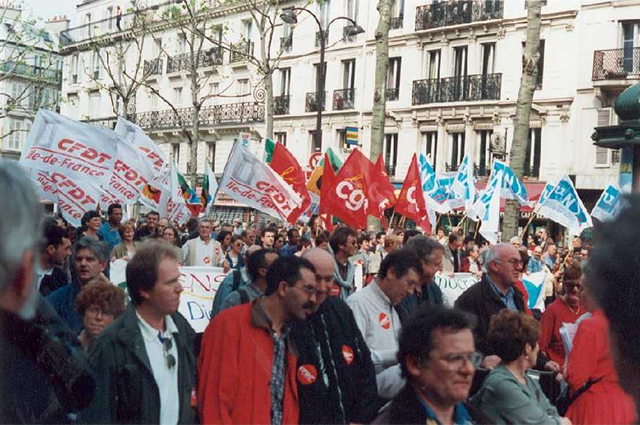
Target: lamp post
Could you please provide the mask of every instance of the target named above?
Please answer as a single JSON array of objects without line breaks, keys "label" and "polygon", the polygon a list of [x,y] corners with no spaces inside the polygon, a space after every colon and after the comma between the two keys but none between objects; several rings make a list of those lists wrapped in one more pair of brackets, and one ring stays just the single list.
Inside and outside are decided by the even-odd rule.
[{"label": "lamp post", "polygon": [[307,9],[295,7],[284,11],[280,16],[283,21],[288,24],[297,24],[297,15],[293,12],[298,11],[304,11],[310,14],[318,25],[320,37],[320,62],[316,80],[316,106],[317,110],[316,129],[316,144],[319,143],[322,147],[322,114],[325,101],[325,83],[326,69],[325,58],[326,38],[329,32],[329,28],[333,22],[342,19],[351,23],[346,36],[355,36],[365,32],[363,28],[356,24],[353,19],[346,17],[338,17],[331,20],[325,29],[316,15]]}]

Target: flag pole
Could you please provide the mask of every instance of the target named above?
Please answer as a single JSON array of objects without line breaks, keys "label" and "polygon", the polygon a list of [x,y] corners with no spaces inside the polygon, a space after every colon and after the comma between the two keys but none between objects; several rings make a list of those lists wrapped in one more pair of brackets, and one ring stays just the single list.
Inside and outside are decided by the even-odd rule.
[{"label": "flag pole", "polygon": [[535,217],[537,216],[537,212],[535,212],[535,208],[534,207],[534,211],[531,216],[524,228],[519,236],[520,239],[522,239],[528,228],[532,222]]},{"label": "flag pole", "polygon": [[388,229],[390,229],[392,227],[394,218],[396,214],[395,208],[394,210],[391,217],[389,221]]},{"label": "flag pole", "polygon": [[474,234],[474,239],[476,239],[478,234],[479,228],[481,224],[482,220],[479,219],[477,223],[476,222],[476,226]]},{"label": "flag pole", "polygon": [[463,224],[467,218],[467,213],[465,213],[461,220],[458,224],[454,229],[457,231]]},{"label": "flag pole", "polygon": [[450,227],[453,228],[451,219],[450,212],[447,212],[447,216],[449,224]]}]

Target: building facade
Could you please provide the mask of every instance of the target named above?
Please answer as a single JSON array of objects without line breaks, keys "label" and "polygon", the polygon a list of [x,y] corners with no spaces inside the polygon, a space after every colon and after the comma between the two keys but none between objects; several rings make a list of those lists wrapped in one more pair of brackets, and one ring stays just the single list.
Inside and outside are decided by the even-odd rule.
[{"label": "building facade", "polygon": [[[424,152],[438,172],[454,171],[467,153],[472,157],[480,180],[488,174],[495,155],[508,155],[513,138],[514,123],[527,21],[525,0],[502,1],[492,0],[448,1],[396,0],[393,7],[389,45],[390,67],[386,83],[387,111],[383,155],[393,180],[402,182],[414,152]],[[595,147],[590,137],[595,126],[613,122],[612,104],[619,93],[639,79],[640,4],[625,1],[567,0],[543,5],[538,85],[532,107],[525,181],[539,192],[544,183],[569,174],[588,207],[594,204],[603,188],[618,175],[619,154]],[[260,33],[248,10],[233,2],[211,3],[208,17],[220,30],[203,43],[196,87],[192,83],[192,69],[188,64],[190,42],[183,32],[152,17],[144,44],[127,55],[126,69],[133,70],[140,61],[148,74],[127,108],[127,116],[146,130],[185,173],[190,169],[189,150],[180,124],[192,116],[193,87],[204,100],[200,116],[197,169],[200,174],[208,161],[215,173],[221,174],[234,141],[245,131],[253,138],[252,149],[259,153],[265,133],[264,82],[255,62],[248,57],[262,58]],[[273,65],[278,67],[272,76],[275,105],[274,138],[287,146],[304,166],[309,168],[310,158],[330,147],[346,156],[354,146],[347,143],[347,130],[357,129],[360,149],[369,153],[374,90],[375,38],[378,16],[375,0],[327,0],[321,3],[298,1],[280,1],[280,8],[305,7],[319,19],[300,11],[296,26],[279,21],[270,40]],[[103,50],[114,47],[134,31],[136,14],[116,0],[89,0],[77,5],[78,26],[66,31],[61,52],[65,57],[62,113],[77,119],[112,126],[117,112],[123,116],[122,107],[109,91],[109,74],[97,56],[96,39]],[[319,23],[327,36],[325,94],[316,93],[316,78],[319,67]],[[316,111],[324,103],[322,141],[315,141]],[[348,36],[349,22],[338,17],[350,17],[366,30],[364,34]],[[147,1],[152,12],[171,7],[174,2]],[[213,42],[222,39],[225,49]]]},{"label": "building facade", "polygon": [[46,21],[42,27],[36,25],[35,21],[23,15],[23,10],[6,6],[0,9],[0,92],[4,94],[0,99],[0,156],[16,160],[19,158],[37,110],[43,108],[59,112],[62,81],[63,58],[58,54],[59,36],[61,31],[68,29],[69,21],[66,16],[59,16]]}]

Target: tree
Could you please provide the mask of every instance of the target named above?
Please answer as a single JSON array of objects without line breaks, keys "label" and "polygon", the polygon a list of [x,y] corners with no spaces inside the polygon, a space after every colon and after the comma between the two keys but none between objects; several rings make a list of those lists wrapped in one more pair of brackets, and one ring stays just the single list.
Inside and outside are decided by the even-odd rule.
[{"label": "tree", "polygon": [[[538,0],[527,0],[528,7],[526,41],[523,58],[523,68],[514,121],[514,133],[509,162],[511,168],[519,179],[523,179],[529,132],[529,124],[534,92],[537,84],[541,23],[541,12],[542,2]],[[502,232],[502,240],[508,240],[518,235],[518,223],[520,215],[520,209],[517,201],[508,200],[506,204]]]}]

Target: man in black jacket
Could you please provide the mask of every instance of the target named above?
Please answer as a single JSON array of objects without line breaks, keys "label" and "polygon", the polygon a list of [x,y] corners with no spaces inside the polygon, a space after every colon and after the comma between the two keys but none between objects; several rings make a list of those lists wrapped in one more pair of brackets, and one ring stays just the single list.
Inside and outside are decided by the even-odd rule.
[{"label": "man in black jacket", "polygon": [[66,231],[61,227],[57,225],[50,225],[45,227],[44,232],[44,239],[43,247],[40,252],[40,262],[38,270],[39,286],[40,293],[45,296],[69,283],[69,278],[63,268],[65,261],[71,254],[71,242],[66,236]]},{"label": "man in black jacket", "polygon": [[333,278],[335,266],[333,257],[325,250],[314,248],[305,253],[303,257],[311,262],[316,269],[317,311],[303,322],[299,322],[292,333],[299,352],[298,363],[298,386],[300,405],[300,424],[329,424],[370,423],[375,417],[379,408],[375,372],[370,353],[358,328],[351,310],[344,301],[336,297],[328,296],[334,284]]},{"label": "man in black jacket", "polygon": [[177,256],[170,246],[159,241],[151,240],[143,243],[127,266],[126,273],[128,291],[132,301],[124,314],[102,333],[91,355],[91,362],[96,371],[98,386],[94,402],[85,415],[89,423],[174,423],[188,424],[197,422],[196,375],[196,360],[192,349],[195,333],[185,318],[178,311],[182,287],[179,281],[180,275]]}]

